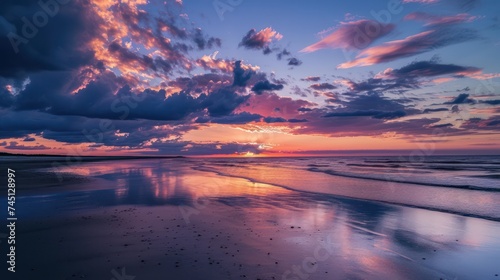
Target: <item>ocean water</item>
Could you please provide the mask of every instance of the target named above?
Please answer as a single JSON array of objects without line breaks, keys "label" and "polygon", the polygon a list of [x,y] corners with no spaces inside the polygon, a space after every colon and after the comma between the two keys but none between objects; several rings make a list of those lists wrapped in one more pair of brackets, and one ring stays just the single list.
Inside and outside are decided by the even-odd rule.
[{"label": "ocean water", "polygon": [[[188,170],[217,173],[219,179],[213,182],[216,186],[220,182],[234,177],[247,179],[253,182],[271,184],[302,193],[317,194],[324,197],[344,197],[433,210],[500,221],[500,156],[429,156],[418,158],[390,156],[354,157],[248,158],[186,158],[164,159],[122,160],[109,160],[67,165],[63,164],[51,165],[52,158],[37,158],[38,164],[44,166],[43,162],[47,162],[46,167],[37,170],[76,175],[85,178],[108,180],[104,188],[118,188],[126,182],[136,180],[129,178],[131,174],[143,177],[153,182],[145,185],[156,184],[163,188],[162,180],[171,180],[172,172],[184,172]],[[16,165],[16,161],[8,160]]]},{"label": "ocean water", "polygon": [[273,184],[299,191],[328,194],[423,208],[495,220],[500,220],[500,156],[429,156],[418,158],[392,156],[388,157],[373,157],[326,157],[304,158],[261,158],[192,160],[186,159],[200,170],[217,172],[222,175],[246,178],[256,182]]},{"label": "ocean water", "polygon": [[[200,262],[173,270],[177,255],[161,262],[172,266],[144,266],[140,259],[153,264],[172,250],[185,259],[213,254],[222,245],[211,240],[223,234],[238,240],[232,244],[235,250],[243,246],[256,249],[237,256],[254,278],[269,279],[270,274],[279,280],[292,265],[300,265],[306,257],[311,256],[321,240],[329,239],[336,247],[330,258],[319,264],[318,272],[308,279],[498,279],[498,259],[500,252],[500,216],[499,159],[493,156],[469,157],[426,157],[418,161],[397,157],[240,158],[191,158],[89,161],[70,165],[58,164],[53,168],[53,159],[39,159],[36,163],[8,162],[8,167],[16,169],[18,189],[16,200],[16,215],[19,221],[20,255],[27,258],[22,262],[37,270],[24,269],[20,279],[42,279],[28,276],[41,273],[41,268],[61,267],[57,279],[64,279],[82,269],[100,279],[110,279],[110,269],[124,264],[98,261],[85,269],[78,260],[86,260],[90,256],[96,256],[96,260],[115,260],[117,251],[127,256],[127,271],[134,271],[137,278],[152,279],[148,274],[172,276],[171,272],[186,273],[189,277],[174,279],[237,279],[241,273],[238,269],[228,278],[207,276],[206,271],[198,277],[190,277],[205,268]],[[233,265],[235,259],[229,255],[222,255],[221,267],[210,266],[208,271],[215,274]],[[271,262],[268,267],[255,265],[268,257],[269,249],[279,263]],[[198,241],[192,230],[202,230],[205,241]],[[142,240],[149,240],[153,243],[130,241],[131,234]],[[7,198],[5,193],[0,195],[0,205],[6,205]],[[176,244],[183,237],[192,248]],[[39,236],[54,236],[50,241],[41,242]],[[43,257],[31,257],[34,252],[43,252]],[[6,220],[7,211],[1,211],[0,219]],[[175,233],[165,227],[186,230]],[[54,275],[51,269],[43,275]],[[331,271],[327,276],[322,269]]]}]

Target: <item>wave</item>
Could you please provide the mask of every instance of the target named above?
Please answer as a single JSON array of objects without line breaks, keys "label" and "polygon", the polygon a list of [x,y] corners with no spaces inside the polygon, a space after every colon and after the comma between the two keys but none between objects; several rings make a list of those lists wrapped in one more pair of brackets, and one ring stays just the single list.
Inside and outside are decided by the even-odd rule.
[{"label": "wave", "polygon": [[500,165],[500,162],[492,161],[471,161],[467,160],[459,161],[441,161],[437,160],[427,161],[422,161],[400,160],[366,160],[363,162],[368,163],[417,163],[422,164],[420,163],[433,164],[459,164],[476,165],[480,164],[491,165]]},{"label": "wave", "polygon": [[[372,201],[378,203],[408,207],[428,210],[459,215],[463,216],[472,217],[495,221],[500,221],[500,217],[496,215],[471,211],[455,209],[443,207],[415,203],[411,203],[399,201],[394,201],[372,198],[366,198],[330,193],[326,193],[292,187],[282,183],[270,182],[268,180],[261,178],[260,179],[245,175],[228,173],[218,169],[207,166],[190,167],[196,171],[211,172],[221,176],[245,179],[255,183],[267,184],[279,187],[313,197],[319,200],[324,200],[329,198],[336,199],[340,198],[344,199],[355,200]],[[352,176],[345,176],[334,174],[319,170],[310,170],[307,171],[327,173],[329,175],[348,177],[358,179],[364,179],[382,181],[387,181],[385,180],[377,180],[377,179]],[[500,192],[500,190],[485,189],[480,188],[481,191]],[[456,187],[465,190],[469,190],[472,188],[464,188]],[[441,187],[450,187],[445,185],[435,185]],[[429,186],[429,184],[416,184],[419,185]],[[396,182],[399,183],[409,183],[407,182]]]},{"label": "wave", "polygon": [[352,174],[339,172],[332,170],[323,170],[316,168],[309,168],[306,170],[313,172],[319,172],[324,173],[330,175],[351,178],[381,181],[398,183],[413,184],[418,185],[440,187],[473,190],[491,192],[500,192],[500,188],[492,188],[482,187],[471,185],[465,185],[443,184],[438,184],[430,182],[423,182],[407,180],[403,180],[390,178],[383,178],[366,175],[358,174]]}]

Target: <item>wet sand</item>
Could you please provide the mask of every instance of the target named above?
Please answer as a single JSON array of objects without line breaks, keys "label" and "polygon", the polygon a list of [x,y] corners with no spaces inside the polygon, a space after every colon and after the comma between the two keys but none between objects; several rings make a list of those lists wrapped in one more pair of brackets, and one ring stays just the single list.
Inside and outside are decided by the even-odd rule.
[{"label": "wet sand", "polygon": [[[57,188],[46,187],[20,186],[18,195],[17,270],[16,274],[1,272],[2,279],[249,279],[498,279],[497,259],[500,255],[500,226],[498,222],[440,212],[323,194],[305,193],[267,184],[256,183],[240,178],[220,176],[215,173],[195,170],[187,162],[168,160],[142,160],[136,161],[93,162],[70,167],[68,182],[56,183]],[[7,199],[1,195],[0,200],[4,206]],[[5,242],[1,242],[3,262]],[[77,178],[87,178],[83,181],[74,182]]]}]

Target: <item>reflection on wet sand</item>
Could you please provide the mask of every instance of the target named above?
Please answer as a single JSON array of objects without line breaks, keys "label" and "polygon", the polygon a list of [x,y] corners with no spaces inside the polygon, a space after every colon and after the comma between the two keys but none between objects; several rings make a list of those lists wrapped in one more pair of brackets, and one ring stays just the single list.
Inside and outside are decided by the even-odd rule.
[{"label": "reflection on wet sand", "polygon": [[[489,279],[499,272],[495,259],[500,255],[500,225],[496,222],[445,213],[323,194],[294,191],[271,185],[251,182],[245,179],[218,175],[214,173],[194,170],[190,162],[157,160],[128,162],[85,163],[70,171],[96,179],[85,184],[104,184],[100,188],[74,191],[70,188],[60,192],[43,195],[26,195],[19,198],[24,207],[20,210],[19,217],[34,227],[26,226],[27,232],[38,232],[43,217],[50,217],[53,228],[60,235],[84,242],[91,239],[98,244],[86,249],[75,243],[72,251],[48,251],[48,255],[78,260],[82,252],[116,263],[115,256],[139,277],[146,279],[155,273],[200,279],[208,277],[224,277],[216,279],[235,279],[243,275],[268,279],[328,279],[359,278],[384,279],[426,279],[430,278]],[[79,220],[73,227],[69,225],[58,227],[58,216]],[[80,216],[109,221],[115,228],[103,229],[104,225]],[[324,258],[314,257],[323,244],[330,246]],[[32,244],[42,251],[52,245],[49,237],[46,244]],[[146,269],[138,259],[160,264]],[[188,223],[182,213],[185,209],[191,210]],[[107,273],[104,265],[101,272],[97,268],[93,273]],[[207,263],[199,261],[207,255],[210,259]],[[137,245],[124,248],[122,243]],[[117,218],[107,220],[111,214]]]}]

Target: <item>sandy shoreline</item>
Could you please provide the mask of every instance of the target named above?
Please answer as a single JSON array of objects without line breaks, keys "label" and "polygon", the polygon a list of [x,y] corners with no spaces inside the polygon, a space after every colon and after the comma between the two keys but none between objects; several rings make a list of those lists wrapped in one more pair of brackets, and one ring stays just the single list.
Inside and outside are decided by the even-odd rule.
[{"label": "sandy shoreline", "polygon": [[139,168],[136,164],[124,163],[110,167],[107,163],[85,163],[75,174],[87,174],[92,178],[77,188],[67,187],[64,192],[50,192],[44,195],[28,192],[19,196],[18,259],[18,272],[3,279],[112,279],[122,275],[134,276],[138,279],[439,279],[499,279],[494,275],[500,273],[494,259],[500,252],[499,240],[500,226],[496,222],[444,213],[360,200],[306,194],[271,185],[254,183],[244,179],[220,176],[214,173],[197,171],[185,166],[174,166],[163,161],[144,161]]}]

